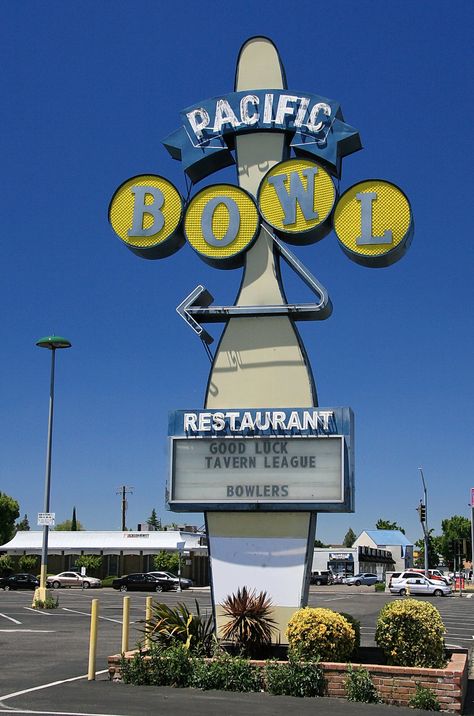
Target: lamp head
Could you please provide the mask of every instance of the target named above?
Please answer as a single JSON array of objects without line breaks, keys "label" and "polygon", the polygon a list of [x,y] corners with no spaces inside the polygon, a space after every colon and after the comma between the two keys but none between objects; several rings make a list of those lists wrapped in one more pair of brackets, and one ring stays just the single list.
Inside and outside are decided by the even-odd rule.
[{"label": "lamp head", "polygon": [[69,340],[63,337],[54,335],[41,338],[41,339],[36,342],[36,346],[52,350],[64,348],[70,348],[71,344]]}]

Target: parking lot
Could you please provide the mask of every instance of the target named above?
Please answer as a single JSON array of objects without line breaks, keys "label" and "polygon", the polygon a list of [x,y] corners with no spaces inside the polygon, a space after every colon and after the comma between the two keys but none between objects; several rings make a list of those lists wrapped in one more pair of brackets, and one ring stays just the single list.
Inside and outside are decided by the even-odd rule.
[{"label": "parking lot", "polygon": [[[97,658],[97,680],[107,680],[107,657],[120,651],[121,641],[123,594],[111,589],[90,590],[62,589],[52,593],[59,598],[59,609],[43,611],[31,610],[32,592],[0,592],[0,645],[3,658],[0,673],[0,711],[37,706],[48,702],[48,695],[57,689],[48,685],[68,680],[68,690],[72,698],[75,683],[81,681],[87,672],[91,601],[96,597],[99,601],[99,628]],[[349,613],[361,621],[362,645],[373,645],[377,615],[384,603],[398,597],[383,593],[375,593],[372,587],[349,587],[342,585],[311,587],[309,604]],[[474,603],[470,596],[439,598],[419,597],[434,604],[439,610],[447,629],[446,644],[470,648],[474,643]],[[192,589],[181,593],[173,592],[159,594],[159,600],[172,606],[180,601],[192,607],[196,598],[202,611],[211,610],[210,589]],[[131,606],[130,614],[131,622],[130,644],[132,648],[140,638],[143,625],[139,622],[145,618],[145,593],[129,593]],[[132,713],[128,711],[111,711],[95,702],[95,707],[86,713]],[[76,703],[68,703],[65,711],[83,713]],[[59,712],[53,703],[50,712]]]}]

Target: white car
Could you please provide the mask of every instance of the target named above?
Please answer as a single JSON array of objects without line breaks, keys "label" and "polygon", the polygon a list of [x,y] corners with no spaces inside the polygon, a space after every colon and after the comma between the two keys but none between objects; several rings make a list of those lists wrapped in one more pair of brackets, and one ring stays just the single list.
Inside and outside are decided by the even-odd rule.
[{"label": "white car", "polygon": [[96,588],[101,587],[102,584],[100,579],[88,576],[83,576],[76,572],[66,571],[55,575],[47,577],[47,586],[56,589],[63,587],[77,587],[86,589],[89,588]]},{"label": "white car", "polygon": [[403,596],[407,594],[413,595],[424,594],[436,596],[446,596],[452,593],[451,586],[446,584],[440,580],[432,580],[428,579],[422,575],[393,581],[390,586],[390,593],[397,594]]}]

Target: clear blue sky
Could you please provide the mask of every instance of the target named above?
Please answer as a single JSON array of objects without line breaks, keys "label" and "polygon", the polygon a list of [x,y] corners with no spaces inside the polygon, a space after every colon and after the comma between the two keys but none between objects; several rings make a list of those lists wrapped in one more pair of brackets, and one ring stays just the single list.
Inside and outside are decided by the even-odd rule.
[{"label": "clear blue sky", "polygon": [[[193,103],[232,90],[238,49],[248,37],[264,33],[276,42],[286,69],[289,88],[334,98],[341,103],[346,121],[359,129],[365,149],[345,159],[341,190],[366,178],[384,178],[399,184],[411,199],[415,217],[415,239],[406,257],[388,269],[372,270],[355,265],[340,251],[333,233],[318,244],[293,250],[330,292],[335,311],[328,321],[302,325],[301,332],[312,363],[322,406],[351,405],[356,415],[356,514],[321,516],[317,536],[326,542],[341,542],[349,525],[358,533],[382,517],[400,522],[414,541],[421,536],[415,510],[422,492],[418,468],[422,464],[429,487],[430,524],[438,531],[443,517],[468,513],[469,488],[474,485],[473,393],[473,340],[472,117],[472,2],[350,2],[294,5],[279,1],[217,4],[140,2],[3,2],[0,35],[2,122],[0,137],[2,268],[1,435],[0,490],[16,498],[34,528],[38,510],[42,512],[50,362],[48,353],[35,347],[35,340],[54,332],[69,338],[74,348],[58,353],[51,509],[59,522],[70,517],[75,504],[79,520],[89,529],[120,529],[119,484],[133,485],[127,520],[129,528],[148,517],[154,506],[164,521],[185,521],[186,517],[165,512],[164,493],[167,465],[167,413],[172,409],[202,407],[210,364],[201,345],[174,309],[199,282],[204,284],[221,304],[234,302],[242,271],[223,272],[204,265],[188,246],[164,261],[143,261],[128,251],[114,235],[107,222],[108,202],[119,183],[138,173],[161,173],[185,191],[182,169],[165,151],[160,141],[179,125],[179,111]],[[287,275],[284,282],[289,300],[304,299],[299,284]],[[236,181],[228,171],[213,178]],[[202,525],[202,516],[193,515],[190,521]]]}]

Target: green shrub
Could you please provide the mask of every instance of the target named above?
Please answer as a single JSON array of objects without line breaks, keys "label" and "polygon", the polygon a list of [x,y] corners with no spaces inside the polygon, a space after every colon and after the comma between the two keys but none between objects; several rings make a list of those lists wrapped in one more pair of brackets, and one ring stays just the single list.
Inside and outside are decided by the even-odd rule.
[{"label": "green shrub", "polygon": [[377,592],[385,592],[385,584],[383,583],[375,583],[374,588],[376,593]]},{"label": "green shrub", "polygon": [[378,617],[375,635],[375,641],[385,654],[388,663],[393,665],[441,668],[446,664],[444,636],[446,630],[437,609],[428,602],[423,602],[413,599],[396,600],[385,605],[380,612]]},{"label": "green shrub", "polygon": [[151,649],[146,653],[140,650],[135,654],[131,660],[127,660],[122,655],[121,664],[121,672],[124,683],[136,685],[144,685],[186,687],[191,685],[194,667],[194,661],[189,652],[181,643],[164,649],[159,645],[152,645]]},{"label": "green shrub", "polygon": [[417,684],[416,692],[414,696],[410,699],[409,704],[410,707],[430,711],[440,711],[441,709],[439,701],[435,693],[431,689],[423,687],[419,684]]},{"label": "green shrub", "polygon": [[111,575],[113,576],[108,576],[100,581],[102,581],[102,587],[112,587],[112,584],[114,580],[118,578],[117,575]]},{"label": "green shrub", "polygon": [[149,661],[144,659],[144,653],[140,650],[130,659],[126,659],[122,654],[121,663],[121,671],[122,679],[125,684],[139,685],[150,685],[150,674]]},{"label": "green shrub", "polygon": [[189,650],[182,644],[177,644],[163,648],[158,645],[153,645],[149,652],[150,658],[149,664],[150,678],[150,684],[158,686],[186,687],[191,685],[194,667],[194,662],[190,655]]},{"label": "green shrub", "polygon": [[242,589],[238,589],[236,594],[229,595],[220,606],[228,620],[221,628],[220,633],[221,639],[233,641],[242,652],[248,656],[256,657],[262,649],[271,644],[272,636],[276,630],[276,621],[272,618],[273,608],[271,600],[264,591],[259,593],[244,586]]},{"label": "green shrub", "polygon": [[361,622],[351,615],[347,613],[343,612],[338,613],[345,618],[353,628],[355,636],[355,642],[353,651],[350,656],[352,657],[356,655],[360,647],[361,637]]},{"label": "green shrub", "polygon": [[289,622],[286,634],[288,638],[290,658],[313,660],[318,658],[323,661],[346,661],[353,652],[355,645],[355,631],[352,625],[341,615],[329,609],[304,607],[295,612]]},{"label": "green shrub", "polygon": [[152,607],[152,616],[146,625],[143,632],[150,641],[166,647],[180,643],[187,649],[197,654],[208,656],[212,654],[215,645],[214,624],[213,615],[203,616],[200,611],[199,603],[195,599],[195,613],[191,613],[187,606],[181,602],[174,607],[170,607],[163,603],[153,602]]},{"label": "green shrub", "polygon": [[33,608],[38,609],[54,609],[59,607],[59,601],[58,597],[53,597],[48,594],[44,600],[38,599],[34,599]]},{"label": "green shrub", "polygon": [[325,695],[326,683],[322,669],[317,661],[313,661],[299,662],[291,659],[285,663],[273,661],[266,662],[264,672],[265,690],[274,695],[283,695],[301,697],[315,697]]},{"label": "green shrub", "polygon": [[255,666],[251,664],[249,660],[242,657],[233,657],[226,654],[221,654],[210,661],[194,660],[194,672],[192,686],[205,690],[213,689],[218,690],[245,692],[259,692],[262,686],[260,670]]},{"label": "green shrub", "polygon": [[361,667],[354,669],[348,664],[348,675],[345,683],[347,700],[368,703],[379,703],[381,700],[371,679],[369,672],[365,668]]}]

